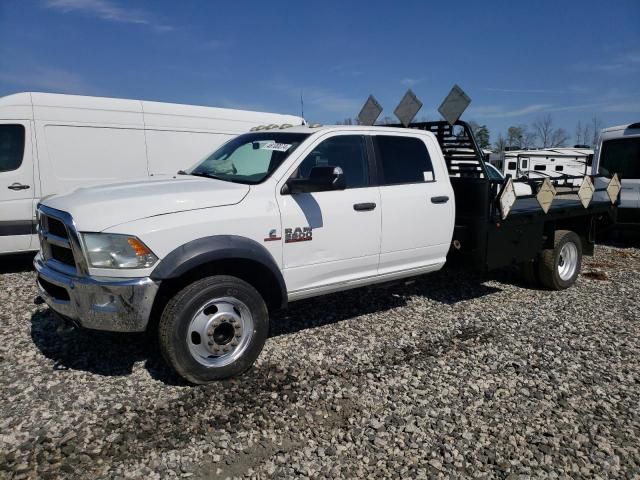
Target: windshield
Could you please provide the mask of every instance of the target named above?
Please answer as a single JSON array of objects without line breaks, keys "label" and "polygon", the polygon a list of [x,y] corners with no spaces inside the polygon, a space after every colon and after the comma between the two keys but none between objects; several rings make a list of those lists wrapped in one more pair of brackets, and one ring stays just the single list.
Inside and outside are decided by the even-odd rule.
[{"label": "windshield", "polygon": [[640,137],[618,139],[603,141],[600,157],[600,173],[607,176],[611,176],[616,173],[621,178],[632,179],[636,179],[640,178]]},{"label": "windshield", "polygon": [[505,179],[504,178],[500,172],[498,171],[496,167],[489,163],[484,164],[486,165],[489,177],[492,180],[498,181],[502,181]]},{"label": "windshield", "polygon": [[282,163],[309,135],[305,133],[290,133],[266,131],[245,134],[238,136],[225,144],[192,169],[186,172],[191,175],[209,177],[238,183],[253,184],[260,183],[273,173]]}]

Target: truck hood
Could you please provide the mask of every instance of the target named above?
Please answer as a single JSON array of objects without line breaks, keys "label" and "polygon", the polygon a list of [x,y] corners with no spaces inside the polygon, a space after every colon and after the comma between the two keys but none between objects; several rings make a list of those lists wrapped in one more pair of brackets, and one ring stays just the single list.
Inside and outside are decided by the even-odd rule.
[{"label": "truck hood", "polygon": [[80,231],[89,231],[98,232],[113,226],[144,218],[177,212],[237,204],[249,193],[249,186],[225,181],[186,175],[171,176],[163,175],[93,187],[81,188],[67,194],[50,197],[42,201],[43,205],[70,213]]}]

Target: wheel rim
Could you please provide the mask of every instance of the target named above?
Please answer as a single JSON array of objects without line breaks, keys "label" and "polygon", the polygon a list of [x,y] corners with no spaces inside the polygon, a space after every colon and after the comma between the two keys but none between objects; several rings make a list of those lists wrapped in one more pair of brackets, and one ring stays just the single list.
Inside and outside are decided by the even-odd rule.
[{"label": "wheel rim", "polygon": [[557,269],[560,278],[565,281],[570,280],[574,275],[577,268],[578,256],[578,251],[576,246],[573,242],[568,242],[563,245],[560,251],[559,259]]},{"label": "wheel rim", "polygon": [[204,366],[212,368],[225,366],[235,361],[242,356],[248,346],[254,331],[254,322],[249,308],[242,302],[235,298],[229,297],[222,297],[207,301],[196,313],[192,318],[187,331],[186,340],[190,353],[194,359]]}]

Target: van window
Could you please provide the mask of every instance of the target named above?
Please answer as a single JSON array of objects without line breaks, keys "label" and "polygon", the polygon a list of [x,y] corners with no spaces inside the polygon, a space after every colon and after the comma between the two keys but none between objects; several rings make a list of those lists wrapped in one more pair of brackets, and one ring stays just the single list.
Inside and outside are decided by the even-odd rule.
[{"label": "van window", "polygon": [[381,158],[382,174],[382,185],[413,183],[420,183],[434,179],[432,163],[426,145],[421,139],[413,137],[407,137],[378,135],[374,137]]},{"label": "van window", "polygon": [[18,169],[22,163],[24,151],[25,139],[25,130],[23,125],[11,124],[2,124],[0,127],[0,172],[12,171]]},{"label": "van window", "polygon": [[634,137],[632,138],[627,138],[608,140],[603,142],[600,157],[600,173],[610,176],[616,173],[622,178],[631,179],[636,179],[640,178],[640,137]]}]

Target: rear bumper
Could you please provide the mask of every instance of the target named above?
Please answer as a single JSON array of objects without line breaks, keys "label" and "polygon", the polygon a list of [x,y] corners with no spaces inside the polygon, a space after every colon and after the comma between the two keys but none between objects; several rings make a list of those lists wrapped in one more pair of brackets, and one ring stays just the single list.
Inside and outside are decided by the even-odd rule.
[{"label": "rear bumper", "polygon": [[124,332],[138,332],[146,329],[154,300],[160,284],[147,277],[137,278],[118,278],[100,279],[73,276],[53,269],[43,262],[39,253],[33,261],[38,275],[38,286],[40,294],[50,308],[60,315],[69,319],[85,328],[100,330]]}]

